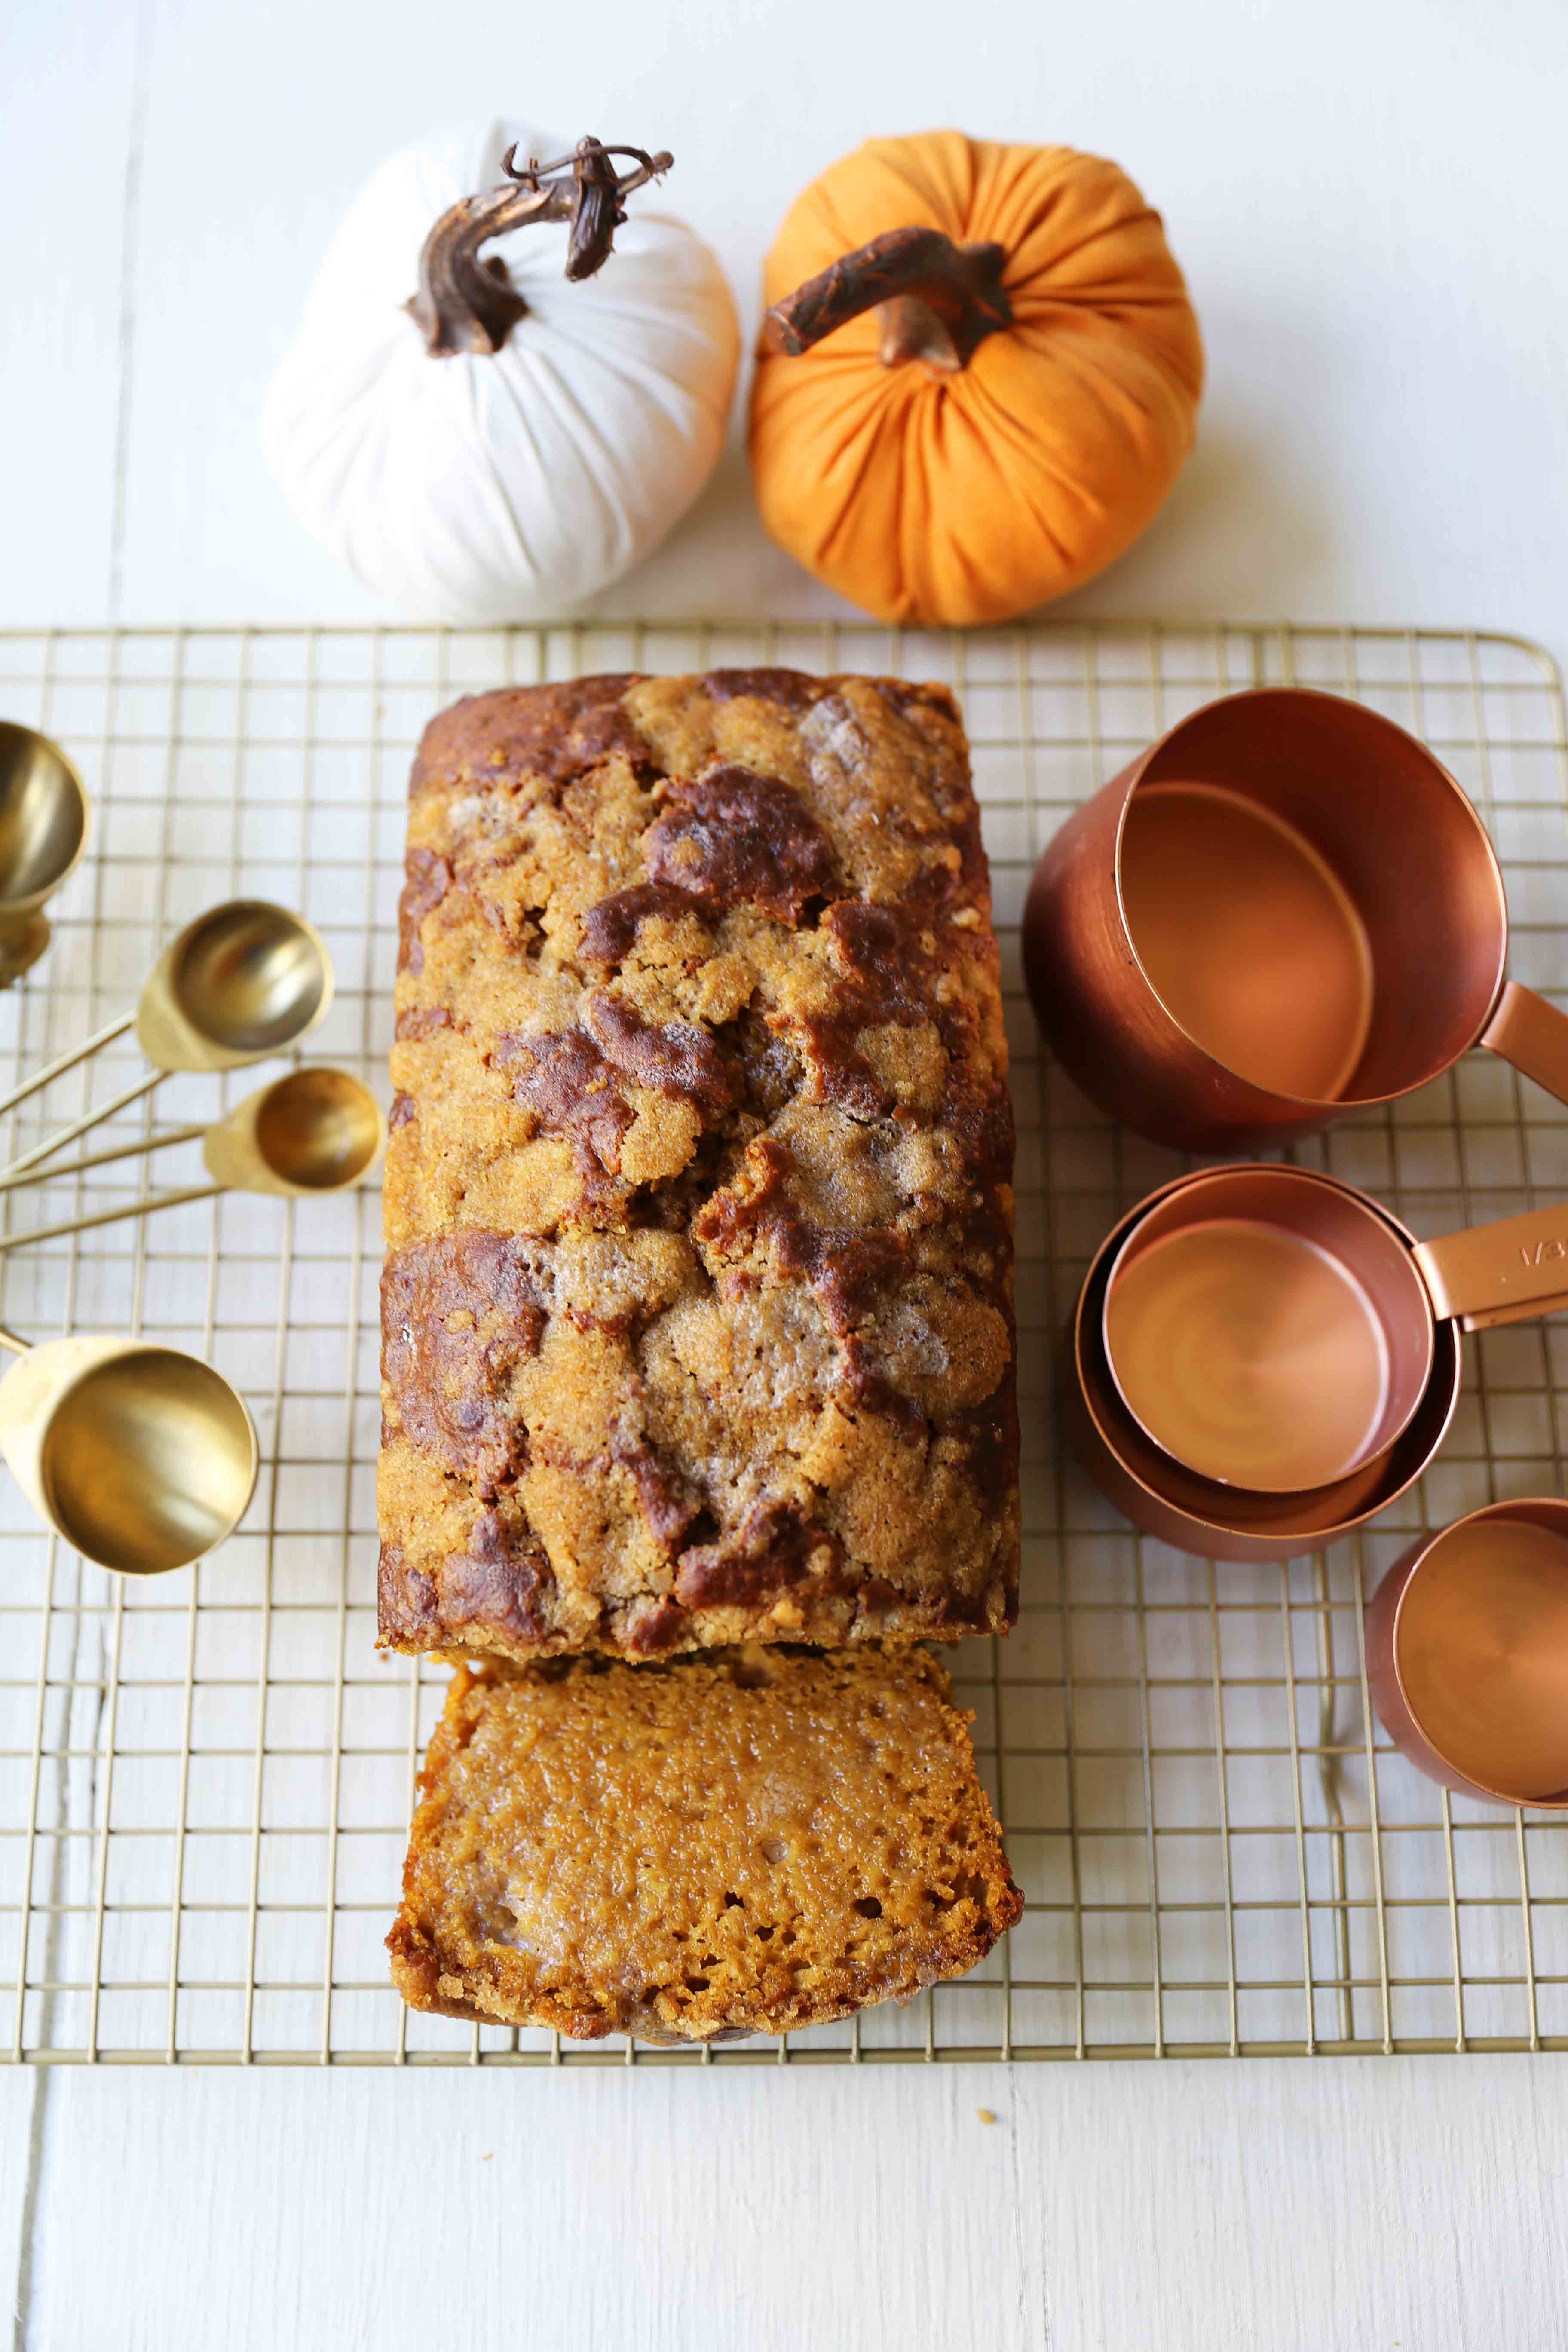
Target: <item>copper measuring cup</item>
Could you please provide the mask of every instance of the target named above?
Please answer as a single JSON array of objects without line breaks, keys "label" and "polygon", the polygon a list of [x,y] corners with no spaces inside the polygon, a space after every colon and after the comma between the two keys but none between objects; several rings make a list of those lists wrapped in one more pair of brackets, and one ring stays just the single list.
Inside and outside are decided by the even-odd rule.
[{"label": "copper measuring cup", "polygon": [[[1236,1562],[1279,1562],[1335,1541],[1392,1504],[1422,1475],[1442,1444],[1458,1402],[1461,1369],[1458,1326],[1449,1320],[1436,1325],[1432,1374],[1409,1425],[1387,1451],[1346,1477],[1306,1493],[1267,1494],[1221,1486],[1191,1473],[1153,1442],[1128,1410],[1112,1373],[1104,1348],[1104,1310],[1110,1269],[1130,1232],[1152,1207],[1205,1180],[1201,1173],[1179,1178],[1125,1215],[1107,1236],[1086,1277],[1068,1331],[1063,1389],[1067,1431],[1087,1472],[1107,1499],[1141,1530],[1181,1550],[1204,1558]],[[1414,1250],[1415,1239],[1385,1211],[1368,1203],[1406,1247]]]},{"label": "copper measuring cup", "polygon": [[1209,1171],[1145,1205],[1110,1265],[1104,1309],[1105,1350],[1124,1404],[1163,1452],[1210,1482],[1262,1493],[1305,1493],[1352,1475],[1385,1454],[1414,1416],[1433,1373],[1439,1321],[1470,1330],[1527,1318],[1568,1305],[1568,1211],[1556,1207],[1412,1246],[1368,1197],[1336,1179],[1294,1167],[1256,1164]]},{"label": "copper measuring cup", "polygon": [[1395,1744],[1418,1769],[1447,1789],[1485,1801],[1568,1810],[1568,1502],[1541,1497],[1490,1505],[1414,1542],[1384,1576],[1366,1612],[1365,1643],[1369,1688],[1375,1710]]},{"label": "copper measuring cup", "polygon": [[1440,1320],[1471,1330],[1531,1318],[1568,1305],[1568,1210],[1554,1207],[1412,1246],[1358,1190],[1313,1171],[1258,1164],[1210,1171],[1150,1204],[1130,1229],[1110,1266],[1103,1315],[1105,1352],[1125,1406],[1156,1445],[1203,1479],[1258,1493],[1294,1494],[1314,1491],[1375,1464],[1410,1424],[1432,1378]]},{"label": "copper measuring cup", "polygon": [[1037,1015],[1058,1059],[1086,1097],[1153,1142],[1205,1154],[1251,1151],[1301,1136],[1352,1110],[1389,1101],[1429,1083],[1474,1045],[1487,1045],[1560,1097],[1568,1100],[1568,1016],[1505,976],[1509,922],[1500,869],[1483,826],[1460,786],[1423,745],[1383,716],[1348,699],[1301,688],[1264,688],[1229,696],[1185,718],[1064,823],[1040,858],[1024,910],[1024,965]]}]

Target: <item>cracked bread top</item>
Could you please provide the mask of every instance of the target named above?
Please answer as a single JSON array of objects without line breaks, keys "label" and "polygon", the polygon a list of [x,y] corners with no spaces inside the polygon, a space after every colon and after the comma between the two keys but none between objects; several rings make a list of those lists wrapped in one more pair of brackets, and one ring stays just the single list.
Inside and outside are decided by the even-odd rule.
[{"label": "cracked bread top", "polygon": [[818,2024],[968,1971],[1023,1911],[945,1669],[921,1648],[866,1645],[827,1653],[752,1648],[644,1666],[590,1657],[460,1670],[430,1743],[407,1854],[402,1906],[388,1939],[394,1980],[413,2006],[486,2022],[549,2027],[580,2039],[625,2031],[656,2042],[713,2040]]},{"label": "cracked bread top", "polygon": [[894,681],[732,669],[684,677],[603,677],[467,698],[431,722],[413,771],[385,1193],[381,1638],[394,1646],[512,1654],[602,1648],[635,1657],[741,1641],[942,1637],[1010,1623],[1016,1603],[1018,1523],[1011,1252],[1013,1134],[988,878],[960,719],[946,690]]}]

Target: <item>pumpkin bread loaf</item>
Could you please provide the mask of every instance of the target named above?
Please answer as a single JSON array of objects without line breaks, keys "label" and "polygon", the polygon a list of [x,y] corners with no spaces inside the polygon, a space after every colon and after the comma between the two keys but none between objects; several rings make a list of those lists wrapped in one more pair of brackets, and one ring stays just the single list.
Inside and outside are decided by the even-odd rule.
[{"label": "pumpkin bread loaf", "polygon": [[622,2032],[661,2042],[717,2040],[818,2024],[970,1970],[1023,1910],[944,1668],[924,1649],[870,1645],[817,1653],[758,1646],[642,1666],[595,1657],[459,1669],[428,1749],[406,1864],[403,1905],[389,1937],[394,1981],[413,2007],[484,2022],[548,2027],[579,2039]]},{"label": "pumpkin bread loaf", "polygon": [[[960,719],[944,688],[757,669],[674,678],[603,677],[465,699],[432,721],[414,767],[385,1197],[380,1633],[385,1646],[518,1657],[596,1649],[638,1659],[741,1642],[904,1641],[1005,1628],[1015,1614],[1019,1528],[1011,1249],[1013,1134],[988,878]],[[458,1706],[523,1706],[473,1689]]]}]

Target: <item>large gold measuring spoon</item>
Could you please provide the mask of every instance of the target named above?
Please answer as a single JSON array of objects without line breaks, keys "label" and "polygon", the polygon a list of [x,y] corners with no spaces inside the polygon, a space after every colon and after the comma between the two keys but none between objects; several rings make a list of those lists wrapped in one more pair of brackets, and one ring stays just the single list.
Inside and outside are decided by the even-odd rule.
[{"label": "large gold measuring spoon", "polygon": [[306,1066],[255,1092],[213,1126],[179,1129],[37,1171],[20,1168],[0,1174],[0,1191],[25,1181],[50,1181],[180,1143],[200,1139],[210,1183],[153,1195],[74,1219],[0,1237],[0,1253],[236,1191],[289,1197],[320,1195],[358,1183],[374,1166],[384,1140],[384,1120],[370,1089],[347,1073],[323,1066]]},{"label": "large gold measuring spoon", "polygon": [[60,887],[79,862],[88,835],[89,803],[85,788],[73,764],[49,739],[17,722],[0,721],[0,988],[13,983],[45,952],[51,928],[41,908]]},{"label": "large gold measuring spoon", "polygon": [[153,1069],[147,1076],[33,1148],[0,1172],[9,1177],[31,1168],[151,1091],[173,1071],[217,1071],[243,1066],[289,1049],[321,1023],[332,1001],[333,977],[330,957],[317,931],[300,916],[265,901],[239,898],[209,910],[183,930],[153,966],[135,1006],[0,1097],[0,1117],[132,1027]]},{"label": "large gold measuring spoon", "polygon": [[31,1346],[0,1326],[0,1345],[21,1357],[0,1382],[0,1450],[20,1486],[46,1519],[83,1558],[124,1575],[151,1575],[184,1566],[225,1540],[242,1518],[254,1489],[258,1456],[256,1431],[242,1399],[220,1373],[193,1355],[134,1339],[84,1335]]}]

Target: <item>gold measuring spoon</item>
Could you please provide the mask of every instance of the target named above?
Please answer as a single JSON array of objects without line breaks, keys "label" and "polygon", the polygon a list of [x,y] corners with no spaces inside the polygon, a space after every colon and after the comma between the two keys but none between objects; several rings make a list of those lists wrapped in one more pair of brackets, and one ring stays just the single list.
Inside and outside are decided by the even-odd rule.
[{"label": "gold measuring spoon", "polygon": [[0,721],[0,988],[12,984],[38,959],[48,944],[52,929],[41,908],[71,874],[85,847],[90,809],[86,790],[73,764],[52,740],[18,722]]},{"label": "gold measuring spoon", "polygon": [[17,1183],[77,1174],[109,1162],[200,1139],[211,1183],[158,1194],[62,1223],[0,1236],[0,1253],[158,1211],[207,1199],[231,1190],[295,1198],[344,1190],[359,1182],[372,1169],[384,1143],[384,1119],[370,1089],[347,1073],[323,1066],[306,1066],[255,1092],[212,1127],[177,1129],[39,1171],[8,1171],[0,1178],[0,1190]]},{"label": "gold measuring spoon", "polygon": [[240,1396],[220,1374],[195,1356],[136,1339],[83,1336],[33,1346],[0,1326],[0,1345],[21,1357],[0,1382],[0,1450],[21,1488],[43,1517],[85,1559],[125,1575],[152,1575],[184,1566],[225,1540],[242,1518],[254,1489],[259,1455],[255,1427]]},{"label": "gold measuring spoon", "polygon": [[0,1097],[0,1116],[132,1028],[153,1068],[149,1076],[22,1155],[0,1173],[10,1176],[32,1167],[152,1090],[172,1071],[219,1071],[257,1061],[291,1047],[321,1023],[331,1004],[334,984],[331,959],[318,932],[300,916],[265,901],[239,898],[210,909],[184,929],[154,964],[136,1006]]}]

